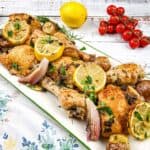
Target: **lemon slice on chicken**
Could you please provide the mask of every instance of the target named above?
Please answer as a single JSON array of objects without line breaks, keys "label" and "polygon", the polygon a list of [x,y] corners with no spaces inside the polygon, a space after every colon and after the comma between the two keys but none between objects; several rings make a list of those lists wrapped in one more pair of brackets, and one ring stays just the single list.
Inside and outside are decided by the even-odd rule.
[{"label": "lemon slice on chicken", "polygon": [[98,65],[94,63],[90,62],[86,63],[85,63],[79,66],[76,70],[73,76],[73,79],[75,84],[79,89],[83,91],[90,92],[92,91],[97,92],[104,88],[104,87],[106,83],[106,74],[102,68]]},{"label": "lemon slice on chicken", "polygon": [[145,102],[140,102],[142,103],[138,104],[137,105],[133,111],[131,113],[130,111],[129,120],[129,131],[131,134],[131,135],[140,140],[143,140],[149,137],[150,137],[150,104]]},{"label": "lemon slice on chicken", "polygon": [[61,57],[63,53],[64,49],[64,47],[63,43],[62,43],[56,38],[52,36],[46,35],[39,37],[35,43],[35,55],[38,60],[40,60],[44,58],[46,58],[50,61],[53,61]]},{"label": "lemon slice on chicken", "polygon": [[27,23],[26,21],[14,20],[16,21],[9,21],[4,27],[2,31],[3,36],[10,42],[15,45],[23,44],[26,41],[30,34],[30,27]]}]

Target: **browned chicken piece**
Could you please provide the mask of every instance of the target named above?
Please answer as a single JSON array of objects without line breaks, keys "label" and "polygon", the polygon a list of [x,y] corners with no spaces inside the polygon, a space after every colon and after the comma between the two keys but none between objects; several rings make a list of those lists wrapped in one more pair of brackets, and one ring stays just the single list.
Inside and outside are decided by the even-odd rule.
[{"label": "browned chicken piece", "polygon": [[63,55],[64,56],[69,56],[75,58],[80,59],[84,61],[94,61],[95,59],[95,55],[90,54],[83,52],[82,52],[79,50],[77,48],[72,41],[70,41],[64,33],[60,32],[57,32],[53,35],[56,37],[65,45],[65,49]]},{"label": "browned chicken piece", "polygon": [[15,14],[11,14],[9,17],[10,22],[11,21],[18,20],[24,20],[31,26],[31,30],[34,31],[36,29],[41,29],[41,25],[39,21],[33,17],[27,14],[23,13],[13,13]]},{"label": "browned chicken piece", "polygon": [[57,25],[55,23],[51,21],[44,23],[43,27],[42,28],[43,32],[47,34],[54,35],[54,33],[56,33],[58,29]]},{"label": "browned chicken piece", "polygon": [[98,97],[99,101],[98,106],[100,112],[101,120],[102,131],[101,132],[103,137],[108,138],[110,135],[115,134],[122,133],[126,133],[127,131],[127,125],[128,109],[128,105],[125,96],[123,92],[120,88],[120,87],[112,85],[108,85],[107,87],[98,93]]},{"label": "browned chicken piece", "polygon": [[8,41],[5,39],[4,38],[0,33],[0,51],[5,51],[3,50],[8,49],[13,46],[12,45],[9,41]]},{"label": "browned chicken piece", "polygon": [[107,72],[107,83],[113,83],[119,85],[133,85],[135,84],[144,77],[144,71],[141,66],[133,63],[127,63],[129,64],[125,64],[119,65],[111,69]]},{"label": "browned chicken piece", "polygon": [[140,95],[143,96],[146,102],[150,102],[150,80],[143,80],[139,82],[136,86],[136,88]]},{"label": "browned chicken piece", "polygon": [[111,135],[109,139],[109,141],[107,145],[106,150],[129,150],[130,148],[129,144],[128,139],[125,135],[119,134],[113,134],[115,135]]},{"label": "browned chicken piece", "polygon": [[30,45],[30,46],[34,47],[34,45],[36,41],[39,37],[44,35],[44,32],[40,31],[42,30],[36,29],[35,29],[32,33],[30,37],[29,38],[28,40],[27,38],[26,44]]},{"label": "browned chicken piece", "polygon": [[75,70],[79,65],[83,63],[84,62],[80,60],[76,60],[71,57],[67,57],[63,56],[62,57],[55,61],[50,64],[48,73],[46,74],[49,76],[56,82],[67,87],[72,88],[73,88],[73,75]]},{"label": "browned chicken piece", "polygon": [[42,86],[50,92],[57,96],[61,105],[61,107],[65,109],[67,112],[69,116],[70,117],[74,117],[79,119],[84,120],[86,116],[86,104],[85,99],[86,99],[85,95],[80,93],[77,91],[76,90],[63,87],[61,87],[57,86],[55,82],[48,77],[45,77],[43,81],[42,82]]},{"label": "browned chicken piece", "polygon": [[108,71],[111,67],[111,66],[110,62],[108,58],[104,56],[98,56],[100,57],[96,57],[95,62],[97,64],[103,68],[105,70],[103,71]]},{"label": "browned chicken piece", "polygon": [[35,64],[37,64],[37,61],[34,55],[34,51],[30,46],[26,45],[20,45],[22,46],[17,46],[10,50],[8,54],[0,54],[0,61],[4,66],[8,68],[8,69],[12,74],[19,75],[25,75],[29,74],[32,70]]}]

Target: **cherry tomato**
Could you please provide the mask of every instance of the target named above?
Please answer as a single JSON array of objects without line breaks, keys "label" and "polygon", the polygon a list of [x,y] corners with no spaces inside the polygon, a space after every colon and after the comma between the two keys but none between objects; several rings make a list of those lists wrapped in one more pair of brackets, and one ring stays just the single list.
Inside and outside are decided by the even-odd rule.
[{"label": "cherry tomato", "polygon": [[101,21],[100,22],[100,26],[107,26],[108,24],[108,22],[104,20],[103,20]]},{"label": "cherry tomato", "polygon": [[140,40],[140,47],[145,47],[150,44],[150,38],[149,38],[145,36],[143,36]]},{"label": "cherry tomato", "polygon": [[135,28],[133,24],[131,23],[127,23],[127,26],[126,24],[127,29],[132,30]]},{"label": "cherry tomato", "polygon": [[117,15],[121,16],[125,13],[125,9],[122,7],[118,7],[116,11]]},{"label": "cherry tomato", "polygon": [[137,29],[136,29],[132,31],[134,32],[133,33],[135,37],[140,38],[141,38],[143,34],[141,30]]},{"label": "cherry tomato", "polygon": [[117,25],[119,22],[119,17],[117,16],[111,16],[109,20],[109,23],[113,25]]},{"label": "cherry tomato", "polygon": [[115,27],[112,25],[108,25],[107,30],[108,33],[114,33],[115,31]]},{"label": "cherry tomato", "polygon": [[131,19],[131,21],[135,28],[137,26],[138,22],[138,20],[136,19]]},{"label": "cherry tomato", "polygon": [[114,5],[109,5],[107,8],[107,13],[110,15],[115,15],[116,13],[117,7]]},{"label": "cherry tomato", "polygon": [[130,47],[133,49],[138,48],[140,46],[140,42],[138,38],[132,38],[129,42]]},{"label": "cherry tomato", "polygon": [[107,33],[107,26],[100,26],[99,28],[99,32],[101,35],[105,35],[103,34]]},{"label": "cherry tomato", "polygon": [[117,25],[116,28],[116,32],[119,33],[123,33],[125,29],[125,25],[121,23]]},{"label": "cherry tomato", "polygon": [[122,37],[125,41],[129,41],[132,37],[132,32],[129,30],[125,30],[122,35]]},{"label": "cherry tomato", "polygon": [[129,18],[126,16],[122,16],[121,19],[120,19],[123,24],[127,24],[129,22]]}]

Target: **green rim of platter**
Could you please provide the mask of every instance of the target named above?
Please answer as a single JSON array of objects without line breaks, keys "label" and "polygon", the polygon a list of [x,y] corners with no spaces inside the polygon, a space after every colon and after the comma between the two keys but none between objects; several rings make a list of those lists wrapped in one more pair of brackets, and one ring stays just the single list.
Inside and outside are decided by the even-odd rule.
[{"label": "green rim of platter", "polygon": [[82,141],[73,133],[69,130],[60,122],[53,116],[43,108],[35,102],[32,100],[33,99],[29,97],[25,94],[18,88],[14,85],[16,84],[14,84],[7,79],[6,77],[1,74],[0,75],[0,76],[6,80],[14,87],[19,91],[22,93],[20,94],[22,94],[27,98],[35,105],[43,112],[47,115],[53,120],[57,123],[64,129],[69,133],[75,137],[87,150],[91,150],[89,146],[88,146]]}]

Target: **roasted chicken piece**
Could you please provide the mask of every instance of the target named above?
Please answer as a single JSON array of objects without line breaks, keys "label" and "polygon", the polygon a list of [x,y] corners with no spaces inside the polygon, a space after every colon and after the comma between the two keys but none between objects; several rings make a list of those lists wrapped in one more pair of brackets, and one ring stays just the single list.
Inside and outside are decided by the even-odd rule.
[{"label": "roasted chicken piece", "polygon": [[11,14],[9,17],[9,21],[21,20],[25,20],[31,27],[31,30],[34,31],[36,29],[41,29],[41,25],[39,21],[33,17],[27,14],[23,13],[13,13],[15,14]]},{"label": "roasted chicken piece", "polygon": [[1,54],[0,55],[0,61],[4,66],[8,68],[8,69],[12,74],[19,75],[25,75],[29,74],[32,70],[35,64],[37,64],[37,61],[34,55],[34,51],[30,46],[26,45],[20,45],[22,46],[17,46],[10,50],[8,54],[5,53]]},{"label": "roasted chicken piece", "polygon": [[1,32],[0,35],[0,52],[7,52],[9,48],[10,49],[12,46],[12,44],[1,35]]},{"label": "roasted chicken piece", "polygon": [[35,29],[32,33],[30,37],[27,39],[26,44],[30,45],[30,46],[34,47],[36,41],[39,37],[44,35],[44,34],[41,30],[37,29]]},{"label": "roasted chicken piece", "polygon": [[122,64],[111,69],[107,72],[107,83],[113,83],[119,85],[133,85],[135,84],[144,77],[144,71],[141,66],[133,63],[129,63],[127,64]]},{"label": "roasted chicken piece", "polygon": [[51,77],[53,80],[61,85],[63,85],[70,88],[73,88],[73,75],[75,70],[79,65],[83,63],[83,61],[74,59],[72,57],[68,57],[62,56],[61,58],[55,61],[50,64],[49,69],[47,73],[47,75]]},{"label": "roasted chicken piece", "polygon": [[67,112],[69,116],[69,117],[73,117],[78,118],[82,120],[84,120],[86,116],[87,111],[86,110],[86,104],[85,100],[86,98],[84,94],[82,94],[75,90],[63,87],[61,87],[57,86],[55,82],[49,78],[47,77],[46,76],[42,82],[42,87],[43,87],[58,97],[61,107],[65,109],[66,111],[67,109]]},{"label": "roasted chicken piece", "polygon": [[82,51],[78,50],[74,43],[75,42],[70,41],[66,35],[64,33],[60,32],[57,32],[53,35],[56,37],[65,45],[65,49],[63,55],[65,56],[69,56],[75,58],[80,59],[84,61],[94,61],[95,59],[95,55],[84,53],[86,52],[80,52]]},{"label": "roasted chicken piece", "polygon": [[100,133],[100,119],[99,114],[95,105],[89,98],[87,98],[85,94],[80,93],[76,90],[68,88],[58,86],[55,82],[48,77],[45,77],[43,81],[42,82],[42,86],[50,92],[57,96],[62,108],[64,108],[67,112],[69,117],[75,118],[83,120],[86,118],[87,118],[88,125],[87,128],[87,137],[89,140],[93,140],[95,141],[99,139]]},{"label": "roasted chicken piece", "polygon": [[129,150],[130,149],[128,139],[125,135],[117,134],[112,135],[110,136],[109,141],[107,145],[106,150]]},{"label": "roasted chicken piece", "polygon": [[111,66],[110,62],[108,58],[104,56],[98,56],[97,58],[96,56],[95,63],[98,64],[100,66],[105,70],[103,71],[108,71],[111,67]]},{"label": "roasted chicken piece", "polygon": [[128,109],[128,105],[125,96],[123,92],[120,88],[120,87],[112,85],[108,85],[107,87],[98,93],[98,101],[99,99],[98,106],[98,110],[99,108],[101,118],[102,134],[103,137],[108,138],[110,135],[120,133],[126,133],[127,131],[127,125]]}]

